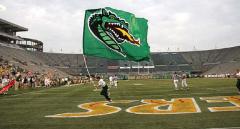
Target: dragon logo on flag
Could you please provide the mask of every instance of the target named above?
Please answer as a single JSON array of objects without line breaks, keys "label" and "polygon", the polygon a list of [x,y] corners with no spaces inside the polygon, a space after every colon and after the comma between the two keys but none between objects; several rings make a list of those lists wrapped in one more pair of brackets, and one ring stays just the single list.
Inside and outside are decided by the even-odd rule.
[{"label": "dragon logo on flag", "polygon": [[140,40],[141,39],[137,39],[131,34],[130,33],[128,27],[129,27],[128,23],[123,19],[119,17],[115,14],[108,10],[104,9],[102,9],[100,13],[95,13],[90,16],[88,20],[88,25],[93,35],[105,45],[112,50],[116,52],[125,57],[126,57],[126,54],[125,54],[120,46],[120,44],[124,43],[124,41],[126,41],[131,44],[139,47],[141,45]]}]

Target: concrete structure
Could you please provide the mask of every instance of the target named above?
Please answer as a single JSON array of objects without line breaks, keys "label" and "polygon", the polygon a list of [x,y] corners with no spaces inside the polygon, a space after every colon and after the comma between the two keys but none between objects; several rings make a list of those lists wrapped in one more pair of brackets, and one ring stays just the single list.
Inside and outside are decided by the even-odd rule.
[{"label": "concrete structure", "polygon": [[40,41],[35,39],[27,38],[23,38],[19,36],[16,35],[17,31],[18,32],[28,31],[28,29],[19,25],[15,24],[0,18],[0,43],[8,45],[11,45],[16,47],[19,46],[24,49],[31,51],[37,51],[42,52],[43,50],[43,43]]}]

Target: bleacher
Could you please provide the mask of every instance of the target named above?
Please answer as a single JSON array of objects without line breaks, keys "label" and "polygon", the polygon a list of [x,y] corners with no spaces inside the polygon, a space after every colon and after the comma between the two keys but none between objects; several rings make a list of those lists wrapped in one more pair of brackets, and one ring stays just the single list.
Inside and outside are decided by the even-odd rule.
[{"label": "bleacher", "polygon": [[[213,73],[226,72],[233,72],[235,68],[240,68],[239,64],[240,60],[240,46],[229,48],[211,50],[201,51],[179,52],[159,52],[151,53],[151,58],[150,62],[144,61],[140,62],[126,61],[110,60],[96,57],[86,56],[87,65],[90,73],[107,73],[112,74],[121,73],[125,74],[148,73],[159,73],[169,71],[169,72],[176,71],[185,71],[189,72],[196,71],[200,71],[205,74],[209,73]],[[34,52],[28,51],[21,49],[15,46],[10,47],[5,45],[0,45],[0,55],[4,58],[17,65],[34,71],[42,71],[53,70],[58,72],[64,76],[72,75],[87,74],[87,71],[85,67],[83,56],[82,54],[70,54],[56,53]]]},{"label": "bleacher", "polygon": [[48,67],[50,66],[46,65],[45,61],[37,57],[39,56],[34,55],[33,52],[25,51],[27,50],[18,49],[10,47],[2,46],[0,44],[0,54],[3,59],[8,60],[9,63],[15,65],[33,72],[37,72],[42,73],[49,71],[53,71],[58,73],[61,77],[68,76],[68,74],[57,69],[53,67]]},{"label": "bleacher", "polygon": [[[183,55],[183,56],[189,63],[192,67],[193,71],[194,70],[202,71],[204,73],[205,73],[210,70],[215,68],[216,67],[219,67],[219,65],[225,65],[232,62],[239,62],[240,60],[240,46],[235,47],[221,49],[218,49],[202,51],[183,52],[180,53]],[[230,69],[232,69],[231,71],[236,68],[234,67],[229,66]],[[214,70],[217,72],[216,69]],[[228,71],[230,70],[225,70]]]}]

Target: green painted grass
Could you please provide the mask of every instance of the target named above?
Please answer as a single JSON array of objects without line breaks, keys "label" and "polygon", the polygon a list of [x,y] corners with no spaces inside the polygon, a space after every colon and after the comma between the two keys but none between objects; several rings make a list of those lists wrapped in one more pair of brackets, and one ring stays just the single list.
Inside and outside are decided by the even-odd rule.
[{"label": "green painted grass", "polygon": [[[211,104],[199,99],[199,97],[226,96],[238,95],[235,85],[235,79],[189,79],[188,83],[190,87],[190,91],[175,91],[171,80],[141,80],[119,81],[119,88],[111,88],[111,98],[114,100],[139,100],[139,101],[127,104],[112,104],[115,106],[119,106],[123,110],[117,113],[108,115],[84,118],[47,118],[43,116],[69,112],[79,112],[84,110],[78,108],[77,105],[88,102],[99,101],[105,100],[99,94],[99,92],[93,91],[93,87],[88,85],[83,86],[83,85],[68,87],[29,89],[21,90],[16,92],[11,89],[8,95],[0,95],[0,129],[164,129],[168,128],[173,129],[197,129],[210,128],[233,127],[240,127],[240,112],[217,112],[213,113],[209,112],[207,108],[213,106],[229,105],[225,103],[215,103]],[[172,98],[182,98],[185,97],[194,97],[202,112],[201,113],[168,115],[138,115],[125,112],[128,107],[134,106],[140,104],[140,99],[164,99],[169,100]],[[144,84],[142,85],[133,85],[135,84]]]}]

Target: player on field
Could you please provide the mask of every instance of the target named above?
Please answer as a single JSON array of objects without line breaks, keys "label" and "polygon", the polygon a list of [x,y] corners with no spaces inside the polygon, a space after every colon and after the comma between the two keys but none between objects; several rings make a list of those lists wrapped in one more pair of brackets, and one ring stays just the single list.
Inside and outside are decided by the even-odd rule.
[{"label": "player on field", "polygon": [[236,75],[237,80],[236,87],[238,88],[238,92],[240,95],[240,70],[238,69],[237,68]]},{"label": "player on field", "polygon": [[182,88],[189,90],[187,89],[189,89],[186,78],[187,78],[187,76],[185,72],[183,71],[182,75],[181,76],[181,80]]},{"label": "player on field", "polygon": [[118,78],[116,74],[113,78],[113,83],[115,87],[116,88],[117,88],[118,80]]},{"label": "player on field", "polygon": [[110,88],[112,85],[113,87],[113,78],[110,74],[109,81]]},{"label": "player on field", "polygon": [[173,73],[172,77],[175,88],[175,90],[179,90],[178,84],[179,82],[179,76],[176,71],[175,73],[174,71],[174,75]]},{"label": "player on field", "polygon": [[111,102],[112,101],[110,97],[108,96],[110,95],[108,87],[105,81],[99,77],[97,77],[99,87],[102,87],[102,91],[99,93],[104,96],[107,101]]}]

